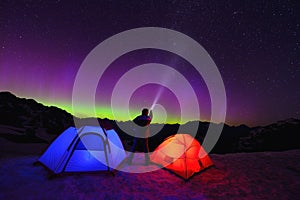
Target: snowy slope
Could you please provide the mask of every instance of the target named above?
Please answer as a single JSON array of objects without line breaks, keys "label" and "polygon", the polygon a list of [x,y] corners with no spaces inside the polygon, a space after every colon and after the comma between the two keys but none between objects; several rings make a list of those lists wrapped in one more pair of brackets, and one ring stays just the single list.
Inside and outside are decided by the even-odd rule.
[{"label": "snowy slope", "polygon": [[[0,188],[0,199],[278,199],[300,199],[300,150],[289,150],[291,151],[277,152],[242,153],[219,155],[210,155],[215,164],[215,166],[193,177],[187,183],[168,171],[161,169],[148,173],[134,174],[122,172],[118,172],[115,177],[105,173],[65,175],[51,180],[47,180],[47,171],[41,166],[35,167],[31,164],[39,158],[35,156],[7,156],[0,158],[0,171],[1,175]],[[126,167],[144,167],[140,161],[142,158],[137,157],[133,166],[123,166]],[[154,165],[149,167],[158,168]]]}]

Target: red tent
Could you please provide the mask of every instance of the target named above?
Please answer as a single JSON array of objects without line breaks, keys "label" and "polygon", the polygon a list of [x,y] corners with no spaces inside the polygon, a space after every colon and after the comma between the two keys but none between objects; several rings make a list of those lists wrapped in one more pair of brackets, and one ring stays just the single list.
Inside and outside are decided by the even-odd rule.
[{"label": "red tent", "polygon": [[157,147],[150,157],[151,161],[155,163],[159,164],[172,171],[186,180],[194,174],[208,167],[213,165],[213,163],[207,154],[198,141],[188,134],[177,134],[167,138],[166,140]]}]

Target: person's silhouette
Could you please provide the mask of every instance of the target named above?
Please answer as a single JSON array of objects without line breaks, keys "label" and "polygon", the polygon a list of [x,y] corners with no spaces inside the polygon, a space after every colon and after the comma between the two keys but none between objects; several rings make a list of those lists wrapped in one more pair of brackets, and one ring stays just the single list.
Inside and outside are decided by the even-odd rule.
[{"label": "person's silhouette", "polygon": [[150,110],[150,117],[149,115],[149,111],[146,107],[142,110],[142,114],[136,117],[133,121],[139,127],[134,128],[135,135],[134,138],[132,147],[130,151],[132,151],[131,152],[128,158],[128,164],[131,164],[132,162],[133,156],[137,146],[139,144],[143,145],[143,149],[145,154],[145,163],[148,164],[150,160],[149,157],[148,152],[149,154],[148,138],[150,134],[149,124],[151,123],[152,117],[152,113]]}]

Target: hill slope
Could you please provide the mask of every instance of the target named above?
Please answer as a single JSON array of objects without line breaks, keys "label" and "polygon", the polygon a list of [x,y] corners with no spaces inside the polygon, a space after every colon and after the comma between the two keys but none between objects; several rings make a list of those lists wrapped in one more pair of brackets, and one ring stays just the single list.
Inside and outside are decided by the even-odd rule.
[{"label": "hill slope", "polygon": [[[28,146],[27,151],[23,152],[41,153],[33,148],[37,148],[38,144],[49,144],[61,133],[70,126],[74,126],[73,116],[65,111],[53,106],[48,107],[34,101],[36,100],[20,98],[8,92],[0,92],[0,150],[16,149],[16,147],[9,148],[16,145]],[[297,139],[300,132],[300,120],[294,119],[288,119],[263,127],[258,127],[250,128],[245,125],[235,126],[229,126],[225,124],[223,128],[222,134],[212,152],[217,153],[249,152],[258,151],[274,151],[300,148],[300,141]],[[150,150],[154,150],[165,138],[178,132],[179,124],[151,124],[151,135],[155,135],[149,139]],[[98,119],[99,123],[103,126],[108,129],[114,128],[117,132],[124,143],[126,149],[129,150],[132,142],[132,137],[120,129],[117,125],[116,121],[105,119]],[[196,139],[202,142],[210,123],[206,122],[192,121],[180,126],[183,133],[190,133],[191,127],[198,126]],[[90,118],[80,119],[76,118],[81,125],[93,125]],[[126,127],[127,122],[122,122]],[[34,144],[29,148],[30,144]],[[218,124],[213,125],[218,126]]]}]

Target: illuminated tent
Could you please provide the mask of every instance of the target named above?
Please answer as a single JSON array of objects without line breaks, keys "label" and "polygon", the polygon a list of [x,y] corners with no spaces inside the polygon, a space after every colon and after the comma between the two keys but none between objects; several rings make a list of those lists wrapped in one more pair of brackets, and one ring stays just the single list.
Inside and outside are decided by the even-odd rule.
[{"label": "illuminated tent", "polygon": [[192,175],[208,167],[213,165],[213,163],[207,154],[198,141],[188,134],[177,134],[167,138],[166,140],[157,147],[150,157],[152,163],[156,163],[163,166],[183,178],[186,179],[190,178]]},{"label": "illuminated tent", "polygon": [[71,127],[64,131],[48,148],[44,154],[37,160],[51,170],[55,175],[64,172],[81,172],[104,171],[109,171],[116,168],[127,157],[122,144],[117,134],[114,130],[106,130],[100,127],[92,126],[85,126],[78,129]]}]

